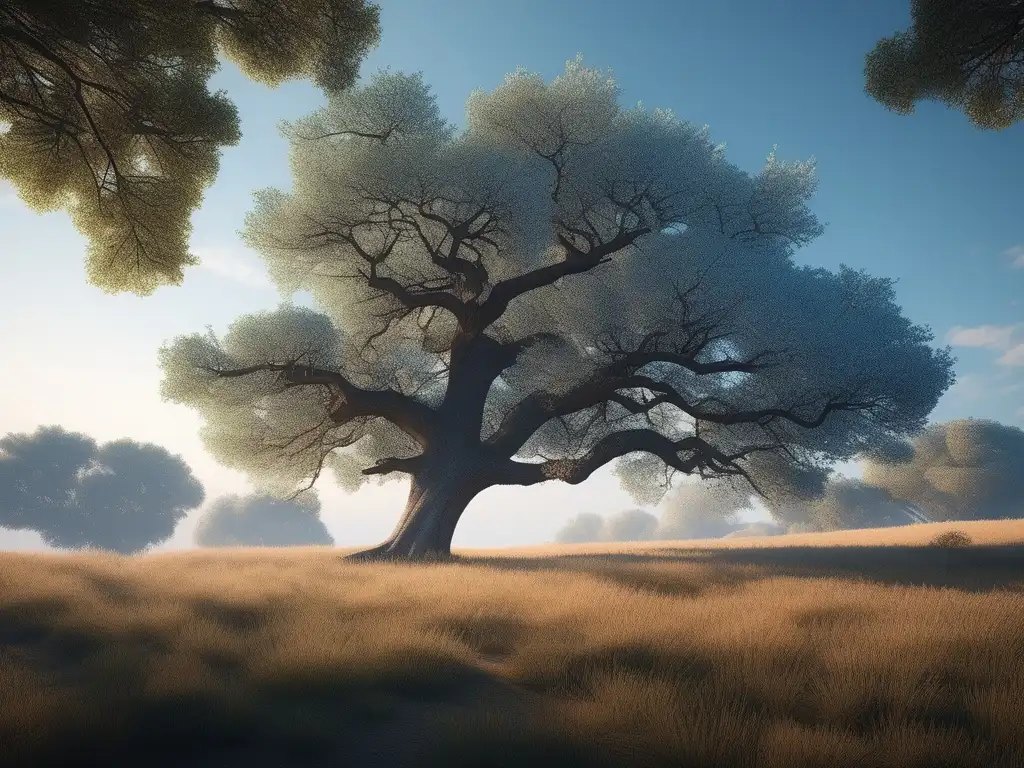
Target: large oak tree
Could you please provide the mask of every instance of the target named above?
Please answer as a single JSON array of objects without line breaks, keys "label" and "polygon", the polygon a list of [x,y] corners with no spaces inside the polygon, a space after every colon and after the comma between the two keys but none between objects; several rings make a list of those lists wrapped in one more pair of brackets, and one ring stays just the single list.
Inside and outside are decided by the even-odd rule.
[{"label": "large oak tree", "polygon": [[7,0],[0,4],[0,178],[11,181],[23,201],[37,211],[68,210],[76,227],[89,241],[87,269],[89,281],[108,292],[152,293],[160,285],[181,283],[183,267],[198,262],[189,252],[190,218],[217,173],[221,148],[239,141],[237,112],[223,92],[209,93],[206,83],[218,67],[218,52],[234,62],[252,79],[273,86],[293,77],[307,77],[324,89],[342,89],[354,82],[361,59],[378,38],[378,9],[358,0]]},{"label": "large oak tree", "polygon": [[866,90],[872,97],[892,110],[904,114],[912,113],[916,102],[933,98],[963,111],[976,126],[989,129],[1006,128],[1024,117],[1024,4],[1019,0],[911,0],[912,27],[881,40],[866,57]]},{"label": "large oak tree", "polygon": [[412,476],[408,504],[391,538],[362,556],[412,558],[447,553],[459,518],[474,497],[491,486],[583,481],[611,461],[640,501],[656,496],[675,472],[749,481],[768,494],[779,471],[788,473],[784,487],[820,488],[830,464],[919,430],[952,379],[949,351],[930,347],[931,333],[902,317],[890,282],[845,267],[837,273],[794,265],[791,254],[823,229],[805,205],[816,186],[813,163],[783,164],[773,155],[755,176],[730,165],[706,132],[660,110],[622,109],[614,81],[575,60],[552,83],[520,70],[492,92],[472,94],[463,131],[446,124],[420,77],[380,73],[366,87],[332,95],[327,107],[285,128],[292,143],[293,190],[261,192],[244,231],[284,296],[309,290],[322,312],[286,303],[276,311],[241,317],[221,340],[212,333],[180,337],[161,349],[164,398],[196,408],[205,419],[204,444],[223,464],[245,471],[262,487],[279,494],[313,482],[328,467],[350,489],[371,477]]}]

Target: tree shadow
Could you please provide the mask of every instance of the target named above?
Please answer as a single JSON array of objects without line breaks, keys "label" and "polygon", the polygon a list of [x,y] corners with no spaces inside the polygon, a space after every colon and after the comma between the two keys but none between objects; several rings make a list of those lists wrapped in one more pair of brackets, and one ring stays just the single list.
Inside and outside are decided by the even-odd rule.
[{"label": "tree shadow", "polygon": [[[531,571],[579,571],[620,584],[661,594],[694,596],[712,587],[733,586],[774,577],[854,579],[892,585],[937,587],[979,592],[997,589],[1024,591],[1024,545],[976,545],[971,547],[889,546],[722,548],[694,549],[666,547],[647,553],[558,554],[549,556],[514,557],[453,556],[452,562],[504,570]],[[707,566],[709,572],[696,578],[691,574],[672,575],[671,564],[689,564]]]}]

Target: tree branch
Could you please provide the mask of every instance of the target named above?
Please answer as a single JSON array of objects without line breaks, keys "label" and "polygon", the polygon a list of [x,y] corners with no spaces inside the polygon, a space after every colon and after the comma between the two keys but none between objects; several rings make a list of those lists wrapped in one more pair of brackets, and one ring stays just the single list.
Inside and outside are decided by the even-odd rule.
[{"label": "tree branch", "polygon": [[279,372],[289,386],[324,386],[333,392],[341,402],[331,413],[332,418],[338,425],[360,417],[378,417],[387,419],[412,437],[423,446],[427,445],[436,429],[436,415],[433,409],[393,389],[379,390],[369,390],[356,386],[341,374],[333,371],[294,363],[266,363],[237,369],[202,368],[222,378],[236,378],[248,376],[261,371]]},{"label": "tree branch", "polygon": [[[612,401],[636,414],[648,413],[656,407],[667,404],[700,421],[722,425],[753,423],[767,425],[778,418],[805,428],[814,428],[821,425],[832,412],[866,410],[879,405],[878,400],[858,401],[837,397],[828,399],[816,416],[807,417],[797,414],[797,408],[810,405],[734,411],[727,408],[723,411],[712,411],[701,407],[706,401],[691,402],[670,384],[637,374],[610,374],[606,369],[578,387],[558,397],[553,397],[545,392],[534,393],[522,401],[505,416],[495,433],[488,438],[487,445],[501,455],[511,457],[548,421]],[[655,397],[644,403],[623,396],[618,390],[644,389],[655,393]],[[728,367],[723,363],[723,370],[735,370]],[[722,372],[717,367],[711,373]],[[734,363],[741,366],[747,363]]]},{"label": "tree branch", "polygon": [[[674,441],[653,430],[636,429],[616,432],[601,439],[582,458],[549,460],[542,463],[526,463],[509,460],[500,467],[497,483],[528,486],[552,480],[559,480],[574,485],[582,483],[596,471],[613,460],[632,453],[644,452],[657,456],[670,468],[688,474],[699,468],[710,469],[720,475],[742,475],[757,489],[745,471],[734,463],[755,452],[779,449],[778,443],[754,446],[734,454],[725,454],[698,436],[689,436]],[[678,454],[691,450],[691,455],[684,459]]]},{"label": "tree branch", "polygon": [[368,475],[381,475],[399,472],[414,474],[418,471],[422,464],[422,456],[414,456],[416,457],[404,458],[391,457],[380,459],[373,466],[363,470],[361,474]]},{"label": "tree branch", "polygon": [[560,233],[557,237],[566,254],[565,259],[557,263],[536,269],[519,276],[498,282],[493,288],[487,299],[479,308],[480,328],[485,328],[501,317],[514,299],[533,290],[549,285],[566,276],[586,272],[608,261],[613,254],[625,248],[651,231],[649,227],[641,227],[628,231],[621,231],[609,241],[600,244],[592,240],[593,245],[585,252],[578,249],[570,239]]}]

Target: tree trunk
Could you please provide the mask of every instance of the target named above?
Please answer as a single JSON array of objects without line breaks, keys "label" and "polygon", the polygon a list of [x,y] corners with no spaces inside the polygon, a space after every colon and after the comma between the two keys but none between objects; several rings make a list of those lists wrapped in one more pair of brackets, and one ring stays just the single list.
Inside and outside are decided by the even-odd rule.
[{"label": "tree trunk", "polygon": [[379,546],[350,555],[348,559],[360,561],[444,559],[450,557],[452,538],[458,522],[471,500],[481,489],[473,481],[474,473],[467,471],[473,463],[451,456],[448,460],[429,463],[413,477],[405,511],[391,536]]}]

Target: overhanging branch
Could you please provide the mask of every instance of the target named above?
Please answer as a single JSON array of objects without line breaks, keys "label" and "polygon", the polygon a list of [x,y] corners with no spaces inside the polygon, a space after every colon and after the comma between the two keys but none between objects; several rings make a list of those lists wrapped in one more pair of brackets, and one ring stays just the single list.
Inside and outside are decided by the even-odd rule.
[{"label": "overhanging branch", "polygon": [[[637,374],[615,375],[604,371],[563,395],[555,397],[545,392],[536,393],[523,400],[505,416],[495,433],[485,442],[500,455],[511,457],[549,420],[562,417],[612,401],[635,414],[647,413],[662,405],[671,405],[694,419],[719,425],[756,424],[766,425],[779,419],[810,429],[821,426],[831,413],[842,411],[868,410],[880,404],[878,400],[855,400],[837,396],[827,399],[814,416],[802,415],[800,411],[809,407],[811,403],[791,406],[741,410],[730,410],[727,406],[715,411],[704,407],[715,400],[692,402],[670,384]],[[750,366],[749,362],[724,361],[720,364],[703,364],[714,373]],[[631,399],[619,390],[632,390],[649,390],[655,396],[643,402]]]},{"label": "overhanging branch", "polygon": [[403,458],[391,457],[378,460],[375,465],[363,470],[361,474],[368,475],[383,475],[398,472],[410,474],[414,474],[418,471],[422,464],[422,456]]},{"label": "overhanging branch", "polygon": [[369,390],[356,386],[340,373],[312,366],[293,363],[265,363],[236,369],[203,368],[221,378],[240,378],[262,371],[279,372],[288,386],[322,386],[327,388],[335,395],[338,403],[329,414],[336,424],[343,424],[356,418],[369,416],[387,419],[424,446],[428,444],[436,428],[436,415],[433,409],[393,389]]},{"label": "overhanging branch", "polygon": [[[688,474],[699,468],[708,469],[719,475],[739,475],[745,477],[755,490],[760,493],[745,471],[735,463],[755,452],[777,450],[780,446],[775,443],[753,446],[733,454],[725,454],[701,438],[693,435],[674,440],[652,430],[638,429],[616,432],[601,439],[583,457],[572,459],[554,459],[539,463],[523,463],[509,460],[502,465],[497,483],[528,486],[552,480],[558,480],[575,485],[583,482],[599,469],[613,460],[632,453],[644,452],[657,456],[670,468]],[[684,458],[679,454],[687,451],[691,454]]]}]

